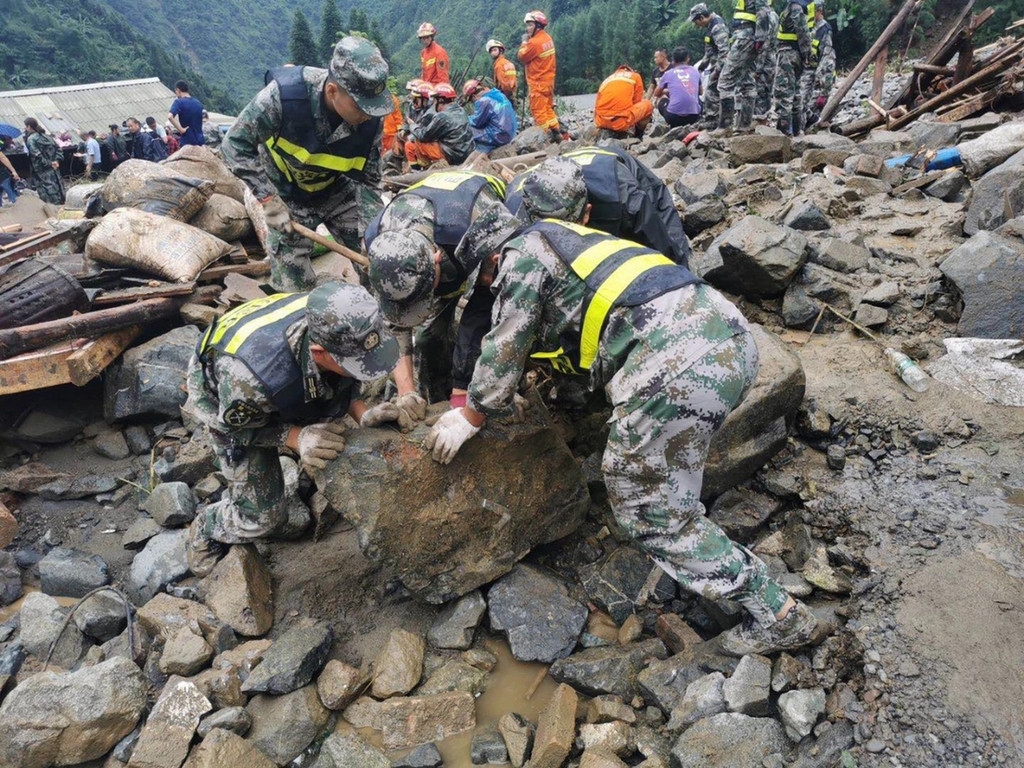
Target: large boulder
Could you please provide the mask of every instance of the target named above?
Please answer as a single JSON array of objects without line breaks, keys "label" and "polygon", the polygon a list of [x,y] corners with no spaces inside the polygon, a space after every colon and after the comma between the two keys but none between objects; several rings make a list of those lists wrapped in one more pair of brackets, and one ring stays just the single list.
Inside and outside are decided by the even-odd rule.
[{"label": "large boulder", "polygon": [[972,235],[985,230],[994,230],[1009,220],[1024,212],[1024,174],[1021,169],[1024,164],[1024,152],[1019,152],[1005,162],[984,174],[973,186],[963,228],[965,234]]},{"label": "large boulder", "polygon": [[723,713],[699,721],[679,738],[672,750],[672,764],[684,768],[755,768],[762,765],[763,758],[776,753],[787,752],[790,746],[783,727],[776,720],[769,718],[758,718],[736,713]]},{"label": "large boulder", "polygon": [[785,163],[790,161],[793,156],[792,141],[790,137],[782,135],[752,134],[732,137],[728,144],[728,149],[730,162],[734,167],[748,164]]},{"label": "large boulder", "polygon": [[953,283],[963,298],[964,306],[957,329],[958,336],[1002,339],[1017,338],[1024,334],[1024,241],[997,233],[979,232],[945,257],[939,266],[945,277]]},{"label": "large boulder", "polygon": [[148,414],[159,414],[175,418],[180,416],[179,408],[187,399],[184,387],[187,368],[199,337],[199,329],[193,326],[183,326],[127,351],[118,362],[108,368],[104,377],[104,415],[108,422]]},{"label": "large boulder", "polygon": [[75,765],[100,758],[133,729],[147,706],[145,679],[136,665],[124,658],[116,658],[73,673],[43,672],[28,678],[11,692],[0,707],[0,765],[16,768],[42,768],[53,765]]},{"label": "large boulder", "polygon": [[428,430],[424,425],[405,436],[391,429],[365,429],[348,432],[345,452],[328,467],[319,484],[330,504],[356,526],[360,548],[368,557],[396,575],[409,588],[431,603],[444,603],[504,575],[534,547],[569,535],[580,525],[590,502],[582,472],[562,438],[555,432],[542,405],[534,401],[527,424],[505,425],[492,421],[480,436],[468,442],[448,467],[433,461],[422,445]]},{"label": "large boulder", "polygon": [[792,229],[774,224],[760,217],[751,215],[746,217],[717,237],[702,257],[698,258],[694,266],[701,276],[717,287],[749,297],[766,298],[780,296],[807,260],[808,239]]},{"label": "large boulder", "polygon": [[136,605],[141,606],[150,600],[167,585],[184,577],[189,573],[186,550],[188,530],[168,530],[150,539],[142,550],[135,555],[130,569],[127,590],[128,595]]},{"label": "large boulder", "polygon": [[753,332],[759,350],[760,368],[754,386],[737,408],[730,414],[711,442],[702,490],[702,499],[713,498],[748,478],[776,454],[786,443],[789,428],[803,399],[805,387],[805,375],[799,358],[789,350],[778,336],[755,324]]}]

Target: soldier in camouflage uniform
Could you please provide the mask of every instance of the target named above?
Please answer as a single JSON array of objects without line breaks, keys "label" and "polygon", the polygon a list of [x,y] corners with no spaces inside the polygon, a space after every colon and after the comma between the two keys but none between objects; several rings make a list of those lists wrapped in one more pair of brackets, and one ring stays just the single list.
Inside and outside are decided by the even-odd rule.
[{"label": "soldier in camouflage uniform", "polygon": [[32,172],[33,187],[42,201],[60,206],[64,201],[64,191],[59,171],[61,153],[55,141],[38,122],[35,118],[25,118],[26,136],[25,144]]},{"label": "soldier in camouflage uniform", "polygon": [[386,86],[388,67],[378,49],[364,38],[344,37],[336,46],[328,69],[287,66],[267,72],[268,85],[244,108],[225,138],[220,150],[228,167],[251,188],[263,204],[270,231],[267,244],[272,266],[271,282],[278,291],[310,290],[317,280],[310,262],[313,244],[292,230],[291,218],[313,229],[322,221],[336,238],[358,252],[367,221],[380,209],[381,147],[382,118],[391,112],[394,106]]},{"label": "soldier in camouflage uniform", "polygon": [[188,370],[185,412],[207,426],[227,486],[221,500],[203,507],[190,527],[189,565],[198,577],[211,571],[225,544],[246,543],[274,533],[287,519],[284,483],[278,452],[284,447],[298,454],[301,466],[308,471],[321,470],[345,448],[340,421],[324,421],[349,414],[363,427],[406,419],[391,402],[370,407],[357,398],[360,382],[388,375],[397,358],[397,345],[383,321],[376,301],[360,286],[328,282],[308,294],[278,294],[243,304],[218,319],[201,338]]},{"label": "soldier in camouflage uniform", "polygon": [[768,30],[765,42],[758,54],[755,66],[755,81],[757,94],[754,109],[755,118],[759,120],[766,119],[772,107],[772,100],[778,55],[778,42],[779,16],[769,3],[767,21]]},{"label": "soldier in camouflage uniform", "polygon": [[751,132],[756,93],[755,74],[756,59],[768,40],[770,25],[770,5],[768,0],[735,0],[731,39],[718,82],[718,88],[721,100],[717,130],[726,135],[732,132],[734,113],[738,112],[737,129],[742,132]]},{"label": "soldier in camouflage uniform", "polygon": [[776,75],[774,95],[775,107],[778,114],[778,129],[788,135],[798,134],[801,129],[803,107],[800,89],[800,77],[809,63],[811,52],[811,42],[808,23],[808,9],[814,5],[810,0],[787,0],[787,5],[780,19],[778,65]]},{"label": "soldier in camouflage uniform", "polygon": [[449,464],[463,444],[478,432],[487,417],[507,414],[531,349],[558,350],[547,357],[557,366],[589,372],[591,387],[603,387],[613,409],[603,467],[609,498],[618,523],[683,587],[708,599],[736,598],[747,609],[751,620],[725,637],[722,646],[730,654],[764,653],[809,643],[816,622],[805,606],[797,603],[769,576],[765,564],[705,518],[700,498],[703,469],[712,436],[753,383],[758,367],[757,348],[745,319],[721,294],[660,254],[586,227],[586,191],[581,172],[572,177],[552,179],[548,186],[560,185],[566,213],[563,220],[547,219],[521,231],[505,210],[496,207],[479,218],[467,232],[467,246],[477,250],[484,264],[496,263],[494,325],[485,339],[470,387],[468,406],[445,413],[429,433],[426,444],[436,460]]},{"label": "soldier in camouflage uniform", "polygon": [[[370,285],[398,342],[399,360],[394,373],[398,395],[397,404],[418,420],[425,417],[427,403],[450,399],[453,405],[464,405],[466,389],[479,351],[480,340],[489,328],[493,297],[487,286],[476,285],[479,262],[457,248],[471,222],[484,210],[502,199],[506,188],[503,180],[481,173],[451,170],[435,173],[400,193],[371,223],[366,232]],[[469,293],[457,328],[454,319],[459,300]]]},{"label": "soldier in camouflage uniform", "polygon": [[819,3],[815,10],[815,25],[811,35],[812,52],[811,57],[811,67],[804,72],[801,79],[802,96],[804,105],[805,127],[809,127],[816,123],[821,112],[827,101],[835,77],[836,57],[832,39],[832,30],[830,24],[825,20],[823,7]]},{"label": "soldier in camouflage uniform", "polygon": [[705,3],[699,3],[690,10],[689,19],[697,26],[705,30],[704,43],[704,55],[697,67],[702,73],[702,82],[704,93],[703,117],[700,123],[701,127],[716,127],[719,118],[720,100],[718,84],[723,62],[728,53],[729,41],[729,34],[724,20],[716,13],[711,12]]}]

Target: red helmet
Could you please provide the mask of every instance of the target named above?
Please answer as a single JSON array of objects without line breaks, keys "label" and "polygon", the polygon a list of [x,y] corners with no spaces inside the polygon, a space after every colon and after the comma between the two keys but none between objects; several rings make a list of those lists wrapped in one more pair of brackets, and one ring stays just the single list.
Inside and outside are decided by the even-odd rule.
[{"label": "red helmet", "polygon": [[435,94],[435,89],[429,84],[424,82],[417,85],[411,92],[413,98],[431,99]]},{"label": "red helmet", "polygon": [[470,97],[481,91],[485,88],[478,79],[470,79],[463,85],[462,92],[465,97]]},{"label": "red helmet", "polygon": [[417,31],[417,37],[420,38],[430,36],[436,36],[436,29],[430,22],[424,22],[419,27]]},{"label": "red helmet", "polygon": [[545,26],[549,23],[546,15],[542,11],[534,10],[525,14],[524,23],[528,22],[532,22],[541,27]]},{"label": "red helmet", "polygon": [[433,87],[434,96],[441,99],[454,100],[457,98],[457,94],[454,88],[449,83],[439,83]]}]

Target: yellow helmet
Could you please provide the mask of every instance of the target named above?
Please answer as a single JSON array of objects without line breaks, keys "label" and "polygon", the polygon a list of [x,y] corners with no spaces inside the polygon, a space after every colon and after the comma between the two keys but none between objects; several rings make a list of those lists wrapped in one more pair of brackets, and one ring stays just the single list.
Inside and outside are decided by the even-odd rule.
[{"label": "yellow helmet", "polygon": [[485,50],[489,53],[491,49],[496,47],[498,47],[503,53],[506,49],[505,45],[499,40],[495,39],[491,39],[486,42],[485,46]]},{"label": "yellow helmet", "polygon": [[524,19],[524,23],[528,22],[532,22],[541,27],[545,26],[549,23],[546,15],[541,11],[536,10],[526,13]]}]

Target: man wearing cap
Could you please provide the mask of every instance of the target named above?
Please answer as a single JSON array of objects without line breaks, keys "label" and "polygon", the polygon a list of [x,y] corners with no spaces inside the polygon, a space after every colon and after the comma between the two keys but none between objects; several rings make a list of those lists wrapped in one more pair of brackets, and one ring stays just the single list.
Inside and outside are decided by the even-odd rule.
[{"label": "man wearing cap", "polygon": [[704,52],[703,57],[696,67],[702,74],[702,83],[704,98],[702,126],[717,127],[720,110],[720,98],[718,84],[722,66],[729,49],[729,35],[727,26],[721,16],[711,11],[705,3],[699,3],[690,10],[689,20],[704,31]]},{"label": "man wearing cap", "polygon": [[485,265],[496,265],[494,325],[485,338],[470,386],[467,406],[446,412],[428,433],[426,446],[436,460],[448,464],[489,418],[508,413],[529,355],[539,351],[557,366],[587,374],[592,388],[602,387],[613,408],[602,469],[616,520],[679,585],[710,600],[735,598],[747,609],[749,620],[722,638],[722,649],[731,654],[765,653],[807,645],[817,624],[809,609],[791,599],[752,552],[732,542],[718,526],[706,519],[699,495],[710,439],[752,385],[758,369],[758,349],[744,317],[723,296],[682,267],[643,247],[587,228],[586,187],[579,169],[566,185],[564,217],[536,223],[523,231],[503,208],[488,209],[467,231],[466,244]]},{"label": "man wearing cap", "polygon": [[317,283],[310,261],[313,244],[293,231],[291,218],[312,229],[322,221],[337,239],[358,252],[365,225],[380,206],[381,151],[382,118],[391,112],[394,104],[386,87],[388,67],[376,46],[363,38],[346,36],[337,43],[328,69],[305,67],[283,67],[267,72],[267,86],[244,108],[226,136],[221,151],[227,166],[250,187],[263,206],[269,230],[267,248],[271,263],[271,285],[282,291],[311,290]]},{"label": "man wearing cap", "polygon": [[721,104],[717,129],[723,135],[731,135],[736,114],[736,128],[742,133],[751,132],[756,95],[755,70],[757,57],[767,41],[770,30],[769,0],[735,0],[728,52],[723,63],[718,84]]},{"label": "man wearing cap", "polygon": [[786,0],[780,18],[779,31],[777,35],[779,42],[778,61],[773,96],[778,119],[777,128],[788,136],[801,132],[804,108],[800,86],[800,79],[804,70],[809,67],[812,48],[811,36],[809,30],[814,24],[814,4],[812,0]]},{"label": "man wearing cap", "polygon": [[465,111],[455,101],[458,95],[450,84],[443,83],[433,87],[435,112],[427,114],[411,131],[410,137],[405,143],[406,158],[414,170],[422,170],[439,161],[445,161],[450,165],[459,165],[464,162],[472,150],[473,137]]},{"label": "man wearing cap", "polygon": [[[493,297],[486,286],[477,286],[477,262],[471,258],[473,254],[457,250],[467,228],[482,211],[503,199],[506,184],[496,177],[468,171],[449,170],[435,173],[398,194],[368,227],[366,237],[370,285],[398,342],[399,360],[394,372],[398,395],[397,404],[418,420],[424,417],[427,403],[451,399],[452,403],[465,404],[465,394],[483,335],[490,328],[490,311]],[[461,296],[469,294],[456,331],[454,317]]]},{"label": "man wearing cap", "polygon": [[811,50],[810,65],[801,76],[801,87],[804,110],[804,120],[801,129],[808,128],[816,123],[820,114],[826,103],[835,77],[836,57],[832,39],[832,28],[825,18],[823,5],[819,2],[815,4],[815,22],[811,34]]},{"label": "man wearing cap", "polygon": [[430,22],[424,22],[418,28],[417,35],[422,47],[420,52],[421,64],[421,79],[432,85],[449,82],[449,56],[446,50],[435,41],[436,29]]},{"label": "man wearing cap", "polygon": [[359,383],[388,375],[397,360],[397,344],[383,321],[376,300],[361,286],[328,282],[310,293],[278,294],[241,305],[214,322],[200,340],[189,367],[186,413],[207,426],[227,486],[221,500],[202,508],[190,528],[189,566],[198,577],[210,572],[225,544],[244,543],[273,534],[287,519],[279,452],[283,447],[297,454],[303,470],[321,470],[344,449],[343,426],[338,420],[347,413],[364,428],[395,420],[411,426],[399,409],[389,402],[370,407],[358,398]]},{"label": "man wearing cap", "polygon": [[[634,241],[660,252],[675,263],[687,266],[692,251],[670,191],[662,181],[629,153],[619,148],[590,146],[567,152],[562,158],[581,168],[586,187],[589,212],[589,226],[600,231]],[[527,225],[547,218],[564,218],[567,185],[571,185],[578,172],[569,163],[548,161],[536,170],[522,174],[509,183],[505,199],[506,207]]]}]

